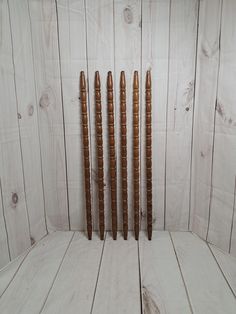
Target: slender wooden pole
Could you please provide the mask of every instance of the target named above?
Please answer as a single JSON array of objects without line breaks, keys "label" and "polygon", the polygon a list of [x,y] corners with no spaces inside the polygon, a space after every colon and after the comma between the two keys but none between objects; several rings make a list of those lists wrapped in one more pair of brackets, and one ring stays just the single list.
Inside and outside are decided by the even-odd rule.
[{"label": "slender wooden pole", "polygon": [[89,240],[93,239],[92,238],[92,223],[91,202],[91,197],[90,170],[90,165],[89,140],[88,121],[87,106],[86,83],[85,76],[83,71],[81,71],[80,74],[80,97],[81,103],[82,117],[82,121],[83,143],[84,165],[85,186],[86,206],[87,230]]},{"label": "slender wooden pole", "polygon": [[109,140],[109,144],[110,166],[110,173],[111,195],[111,200],[112,222],[112,227],[113,239],[116,240],[117,236],[117,207],[116,186],[116,165],[115,144],[114,123],[114,114],[113,93],[113,85],[112,74],[109,70],[107,78],[107,89],[108,111],[108,118]]},{"label": "slender wooden pole", "polygon": [[139,236],[139,83],[138,72],[136,71],[134,72],[133,85],[133,180],[134,188],[133,192],[134,214],[134,227],[135,239],[138,240]]},{"label": "slender wooden pole", "polygon": [[100,239],[103,240],[104,238],[104,179],[103,158],[103,140],[102,119],[102,112],[100,82],[100,76],[98,71],[96,71],[95,74],[95,95],[96,117],[96,131],[97,151],[97,155],[98,177],[98,190],[99,212],[99,221]]},{"label": "slender wooden pole", "polygon": [[121,136],[120,141],[121,139],[121,173],[122,179],[121,177],[122,191],[122,197],[123,217],[123,227],[124,239],[127,240],[128,230],[128,204],[127,183],[127,137],[126,116],[126,88],[125,73],[123,70],[120,75],[120,120]]},{"label": "slender wooden pole", "polygon": [[146,130],[146,188],[147,210],[147,227],[148,239],[151,240],[152,236],[152,114],[151,93],[151,75],[150,71],[147,71],[146,76]]}]

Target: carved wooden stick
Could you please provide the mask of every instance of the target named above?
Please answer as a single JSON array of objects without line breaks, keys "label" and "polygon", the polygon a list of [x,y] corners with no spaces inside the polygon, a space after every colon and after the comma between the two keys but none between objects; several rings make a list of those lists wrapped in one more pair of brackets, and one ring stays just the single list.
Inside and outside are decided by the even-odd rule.
[{"label": "carved wooden stick", "polygon": [[102,114],[101,99],[100,80],[100,76],[98,71],[96,71],[95,76],[95,95],[96,117],[96,131],[97,151],[97,155],[98,177],[98,189],[99,211],[99,219],[100,239],[103,240],[104,238],[104,179],[103,158],[103,141],[102,120]]},{"label": "carved wooden stick", "polygon": [[90,241],[92,238],[92,223],[91,202],[91,193],[90,188],[91,190],[90,177],[90,169],[89,144],[88,123],[87,106],[86,87],[86,83],[85,76],[83,71],[81,71],[80,74],[80,98],[81,102],[82,118],[82,122],[83,142],[84,164],[85,189],[86,203],[86,209],[87,227],[88,237]]},{"label": "carved wooden stick", "polygon": [[128,228],[128,216],[127,183],[127,138],[126,117],[126,86],[125,75],[124,71],[122,71],[120,77],[120,118],[121,136],[120,141],[121,139],[121,171],[122,179],[121,177],[122,187],[122,197],[123,217],[123,225],[124,239],[127,240]]},{"label": "carved wooden stick", "polygon": [[152,236],[152,118],[151,111],[152,113],[151,96],[151,75],[150,71],[147,71],[146,76],[146,183],[147,213],[147,227],[148,239],[151,240]]},{"label": "carved wooden stick", "polygon": [[139,83],[138,72],[136,71],[134,72],[133,85],[133,179],[134,189],[133,193],[134,211],[134,225],[135,239],[138,240],[139,236]]},{"label": "carved wooden stick", "polygon": [[112,222],[112,227],[113,239],[116,240],[117,236],[117,207],[116,186],[116,166],[115,145],[114,123],[114,115],[113,94],[113,87],[112,74],[109,70],[107,80],[107,89],[108,111],[108,118],[109,140],[109,144],[110,166],[110,173],[111,195],[111,200]]}]

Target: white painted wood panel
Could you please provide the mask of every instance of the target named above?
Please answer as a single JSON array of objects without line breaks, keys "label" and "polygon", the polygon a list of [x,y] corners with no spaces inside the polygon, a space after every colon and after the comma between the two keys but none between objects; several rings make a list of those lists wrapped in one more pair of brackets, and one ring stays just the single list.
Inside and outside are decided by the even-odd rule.
[{"label": "white painted wood panel", "polygon": [[73,1],[75,0],[57,0],[58,16],[59,40],[61,71],[64,109],[65,117],[66,154],[67,158],[68,175],[67,179],[68,187],[69,211],[72,230],[84,230],[85,226],[85,204],[84,187],[83,164],[83,148],[81,126],[81,111],[79,97],[79,77],[81,69],[87,73],[86,40],[85,9],[83,0]]},{"label": "white painted wood panel", "polygon": [[[218,89],[216,113],[215,140],[214,145],[212,191],[212,196],[208,240],[222,249],[226,251],[230,251],[230,244],[232,220],[234,207],[234,203],[236,167],[235,163],[236,149],[236,108],[235,104],[236,98],[235,88],[236,78],[236,60],[235,56],[236,52],[236,22],[235,18],[236,10],[236,2],[232,0],[223,1],[222,14],[220,65]],[[236,235],[235,230],[233,230],[233,236],[235,240]],[[236,254],[236,249],[233,248],[232,253]]]},{"label": "white painted wood panel", "polygon": [[38,107],[36,101],[33,63],[32,54],[31,33],[28,6],[27,0],[20,1],[14,0],[9,1],[10,19],[12,33],[13,55],[15,74],[16,88],[16,92],[18,107],[19,126],[21,142],[24,177],[26,200],[29,216],[30,234],[32,243],[42,238],[46,233],[44,209],[44,200],[41,163],[41,156],[38,126],[38,115],[37,111]]},{"label": "white painted wood panel", "polygon": [[142,87],[142,128],[141,132],[142,144],[141,157],[142,167],[141,181],[142,191],[142,227],[146,230],[146,174],[145,167],[146,167],[145,154],[145,78],[147,70],[151,70],[152,82],[152,168],[152,179],[153,185],[152,189],[153,203],[153,229],[164,229],[165,188],[165,164],[166,118],[167,93],[168,89],[168,65],[169,43],[170,4],[170,1],[162,0],[153,1],[151,0],[144,0],[142,3]]},{"label": "white painted wood panel", "polygon": [[[139,71],[140,99],[141,100],[141,33],[142,29],[141,12],[141,0],[128,0],[122,1],[114,0],[114,52],[115,74],[115,83],[116,91],[115,95],[116,103],[116,120],[117,142],[117,162],[118,202],[118,218],[119,223],[118,227],[122,228],[122,213],[121,190],[121,160],[120,155],[121,151],[120,142],[120,88],[120,72],[125,70],[126,82],[126,107],[127,141],[127,166],[128,184],[127,188],[128,194],[128,226],[129,230],[133,230],[134,217],[133,206],[133,123],[133,108],[132,104],[133,94],[133,75],[135,70]],[[141,101],[140,102],[140,113],[141,111]],[[140,163],[140,170],[141,168],[141,161]]]},{"label": "white painted wood panel", "polygon": [[0,181],[0,250],[1,254],[0,261],[0,269],[6,265],[10,260],[10,254],[8,244],[8,237],[7,233],[6,224],[4,213],[4,209],[3,204],[2,195],[1,178]]},{"label": "white painted wood panel", "polygon": [[33,54],[36,80],[37,105],[39,109],[39,118],[42,159],[43,177],[44,185],[45,205],[48,230],[65,230],[69,229],[66,171],[64,133],[64,126],[63,107],[61,93],[61,83],[59,62],[58,39],[56,10],[55,1],[51,0],[47,1],[43,1],[29,0],[29,6],[33,46]]},{"label": "white painted wood panel", "polygon": [[52,289],[49,294],[48,298],[42,311],[42,313],[70,313],[72,314],[77,312],[86,313],[90,313],[99,267],[104,242],[99,239],[98,236],[93,235],[92,241],[88,241],[87,237],[81,233],[76,233],[72,241]]},{"label": "white painted wood panel", "polygon": [[13,313],[17,312],[26,314],[27,313],[31,314],[40,312],[49,290],[52,284],[67,248],[72,238],[73,234],[72,232],[55,232],[44,239],[32,250],[25,260],[13,281],[0,299],[0,313]]},{"label": "white painted wood panel", "polygon": [[0,1],[0,20],[1,26],[0,43],[0,91],[2,102],[0,109],[0,167],[1,181],[2,203],[4,210],[8,235],[11,259],[22,253],[26,248],[30,246],[30,238],[26,204],[25,199],[25,190],[24,185],[21,152],[21,148],[19,134],[19,128],[17,118],[17,103],[15,91],[14,70],[12,56],[12,52],[11,31],[10,27],[8,5],[7,0]]},{"label": "white painted wood panel", "polygon": [[194,123],[193,153],[191,199],[191,220],[190,229],[201,237],[206,239],[208,224],[211,190],[212,158],[213,150],[215,113],[215,108],[218,82],[219,60],[219,40],[221,21],[221,0],[207,0],[205,1],[200,1],[199,26],[198,42],[197,63],[196,90],[195,100]]},{"label": "white painted wood panel", "polygon": [[206,314],[215,313],[221,314],[222,313],[235,313],[236,304],[236,300],[225,280],[207,245],[206,243],[196,236],[190,233],[176,233],[171,233],[176,252],[187,288],[194,313],[202,313]]},{"label": "white painted wood panel", "polygon": [[166,158],[166,219],[165,223],[166,229],[173,230],[188,230],[190,184],[191,149],[192,133],[193,101],[194,96],[195,74],[196,41],[197,37],[198,7],[199,1],[195,0],[175,0],[171,2],[170,23],[169,72],[167,119],[167,135]]},{"label": "white painted wood panel", "polygon": [[115,85],[114,76],[114,50],[113,7],[113,2],[108,0],[99,0],[95,1],[91,0],[86,0],[86,17],[87,39],[87,53],[88,71],[89,93],[89,100],[91,140],[91,153],[92,161],[91,165],[92,179],[93,217],[94,229],[98,231],[98,208],[97,169],[96,146],[95,113],[94,84],[95,71],[100,71],[101,87],[102,114],[103,136],[104,171],[104,182],[105,226],[106,230],[111,230],[111,224],[110,191],[109,158],[109,150],[107,112],[107,97],[106,88],[107,72],[112,70],[113,76],[113,85]]},{"label": "white painted wood panel", "polygon": [[227,280],[235,295],[236,297],[236,259],[228,254],[223,252],[213,245],[210,245],[210,249],[211,249],[218,263],[221,268],[223,273]]},{"label": "white painted wood panel", "polygon": [[117,240],[113,240],[110,234],[107,234],[100,271],[99,274],[95,297],[93,307],[92,313],[140,313],[141,311],[140,297],[139,276],[138,251],[138,244],[130,233],[128,241],[124,241],[121,233],[118,233]]},{"label": "white painted wood panel", "polygon": [[191,313],[190,307],[184,285],[175,255],[170,237],[168,232],[153,232],[152,241],[149,241],[145,233],[141,233],[139,243],[140,265],[143,313],[171,313],[175,314],[180,313]]}]

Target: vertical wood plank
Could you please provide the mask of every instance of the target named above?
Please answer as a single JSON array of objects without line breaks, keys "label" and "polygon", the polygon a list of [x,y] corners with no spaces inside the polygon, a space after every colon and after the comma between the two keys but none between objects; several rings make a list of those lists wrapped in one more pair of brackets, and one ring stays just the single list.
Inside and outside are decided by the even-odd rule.
[{"label": "vertical wood plank", "polygon": [[64,136],[64,122],[61,92],[61,83],[59,62],[58,39],[56,10],[55,1],[51,0],[47,1],[43,1],[29,0],[33,48],[34,64],[36,76],[36,84],[37,104],[39,108],[39,118],[42,158],[45,198],[45,205],[48,228],[52,230],[56,229],[61,230],[65,230],[69,228],[66,171],[65,149]]},{"label": "vertical wood plank", "polygon": [[86,36],[85,13],[84,0],[57,0],[59,43],[61,71],[62,86],[63,92],[64,113],[65,125],[67,169],[69,208],[70,220],[72,230],[85,230],[85,209],[84,180],[81,174],[83,167],[83,153],[81,121],[81,113],[79,99],[79,79],[80,71],[84,71],[87,78],[86,42]]},{"label": "vertical wood plank", "polygon": [[10,15],[10,20],[12,32],[13,53],[16,87],[16,91],[18,106],[19,127],[21,140],[23,166],[25,183],[26,201],[28,210],[31,238],[32,243],[42,238],[46,233],[44,199],[42,176],[40,143],[38,125],[38,107],[36,101],[34,75],[30,24],[28,6],[27,0],[20,1],[14,0],[9,1]]},{"label": "vertical wood plank", "polygon": [[[165,194],[165,152],[166,130],[166,111],[167,101],[168,79],[169,34],[170,0],[159,0],[155,1],[149,0],[142,0],[142,79],[142,85],[143,91],[145,86],[145,74],[147,70],[151,70],[153,87],[152,94],[152,100],[153,104],[152,111],[152,126],[153,148],[152,157],[154,162],[152,166],[153,178],[153,219],[152,217],[153,229],[164,229],[164,210],[165,204],[164,200]],[[145,161],[145,144],[142,140],[141,159],[141,181],[142,195],[141,199],[142,203],[142,229],[146,229],[146,195],[145,188],[146,184]],[[145,135],[145,119],[142,119],[141,134],[142,139]],[[142,116],[145,116],[145,106],[142,106]],[[145,102],[145,93],[142,93],[143,105]]]},{"label": "vertical wood plank", "polygon": [[[119,92],[120,72],[125,70],[126,82],[127,119],[127,168],[128,184],[127,188],[128,194],[128,228],[133,229],[134,222],[133,201],[132,164],[133,148],[132,139],[133,135],[132,122],[132,96],[133,74],[136,69],[141,74],[141,28],[142,24],[141,17],[141,0],[126,0],[122,1],[116,0],[114,2],[114,48],[115,70],[115,83],[116,92],[115,96],[117,105],[119,102]],[[120,143],[118,143],[117,150],[117,166],[118,180],[117,184],[118,194],[117,200],[118,212],[118,228],[122,229],[122,216],[121,187],[121,173],[120,169],[121,165],[120,153],[121,149]],[[120,134],[120,115],[119,110],[117,110],[116,121],[117,126],[116,129],[118,134]]]},{"label": "vertical wood plank", "polygon": [[15,89],[13,60],[12,59],[12,49],[9,13],[7,0],[0,2],[1,29],[0,42],[0,91],[2,102],[0,108],[0,169],[1,177],[2,201],[4,208],[9,241],[10,253],[12,258],[17,256],[30,246],[30,240],[28,220],[25,198],[25,193],[21,154],[21,150],[19,134],[19,128],[17,118],[17,103]]},{"label": "vertical wood plank", "polygon": [[195,81],[195,67],[196,45],[198,22],[198,0],[173,0],[171,4],[170,36],[169,69],[169,83],[168,96],[167,119],[167,135],[166,158],[166,228],[172,230],[188,230],[190,184],[191,147],[192,133],[193,102]]},{"label": "vertical wood plank", "polygon": [[[1,180],[0,183],[0,249],[1,253],[0,262],[0,269],[6,265],[10,260],[10,254],[8,244],[8,237],[7,232],[5,219],[4,214],[4,210],[2,197],[2,193]],[[0,287],[0,295],[1,293],[1,285]]]},{"label": "vertical wood plank", "polygon": [[[236,60],[235,56],[236,50],[236,22],[235,18],[236,10],[236,2],[232,0],[223,1],[222,14],[222,19],[220,51],[220,64],[218,90],[216,108],[214,153],[213,160],[212,195],[210,210],[210,217],[208,239],[209,241],[224,250],[229,251],[231,233],[232,220],[234,208],[234,202],[236,167],[235,161],[236,151],[236,108],[235,104],[236,100],[235,88],[236,80]],[[233,230],[233,236],[235,240],[235,230]],[[234,254],[236,254],[236,249],[233,248]]]},{"label": "vertical wood plank", "polygon": [[105,207],[104,211],[105,215],[105,226],[106,230],[111,230],[111,210],[109,174],[108,133],[107,105],[106,82],[107,72],[110,71],[114,72],[113,31],[113,2],[108,0],[100,0],[96,1],[90,0],[86,0],[86,7],[87,51],[89,90],[91,133],[92,176],[92,181],[94,220],[94,226],[95,230],[98,230],[98,212],[98,190],[96,152],[96,126],[95,122],[96,114],[95,110],[94,79],[94,73],[98,70],[100,74],[101,84],[102,118],[104,151],[104,199]]},{"label": "vertical wood plank", "polygon": [[191,212],[190,229],[206,240],[209,214],[209,208],[211,189],[212,151],[213,147],[215,108],[218,81],[219,61],[219,41],[221,21],[221,0],[209,0],[200,2],[199,23],[199,33],[197,59],[196,92],[195,97],[194,126],[192,175],[191,198]]}]

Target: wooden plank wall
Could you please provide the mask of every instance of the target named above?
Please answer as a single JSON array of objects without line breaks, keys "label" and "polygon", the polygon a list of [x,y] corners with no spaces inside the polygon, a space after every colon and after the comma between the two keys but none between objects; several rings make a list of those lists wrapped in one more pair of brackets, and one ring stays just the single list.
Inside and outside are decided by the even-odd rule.
[{"label": "wooden plank wall", "polygon": [[[106,229],[111,229],[106,94],[106,74],[110,69],[113,73],[115,105],[115,124],[117,171],[118,229],[122,227],[119,126],[120,121],[119,104],[119,78],[121,69],[126,71],[127,100],[128,170],[128,191],[129,229],[133,229],[132,162],[132,77],[134,70],[139,70],[140,86],[141,140],[145,134],[145,115],[144,91],[146,70],[152,70],[153,95],[153,227],[159,230],[192,230],[203,238],[236,255],[235,176],[235,133],[236,115],[234,103],[235,49],[235,21],[236,7],[233,0],[128,0],[121,1],[97,0],[22,0],[1,0],[0,70],[2,102],[0,108],[0,187],[0,241],[1,253],[0,267],[52,230],[83,230],[85,225],[85,201],[84,196],[80,105],[78,92],[79,72],[84,69],[88,80],[89,123],[91,131],[91,162],[93,229],[98,230],[97,171],[95,136],[94,72],[99,69],[101,78],[103,123],[105,200]],[[144,141],[140,141],[141,155],[140,171],[141,189],[140,197],[141,207],[141,228],[146,228],[146,213]]]}]

